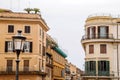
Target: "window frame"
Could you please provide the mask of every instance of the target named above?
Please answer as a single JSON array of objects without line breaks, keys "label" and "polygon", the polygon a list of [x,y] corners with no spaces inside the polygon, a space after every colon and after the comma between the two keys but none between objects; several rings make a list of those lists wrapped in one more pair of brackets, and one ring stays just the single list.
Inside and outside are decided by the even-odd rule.
[{"label": "window frame", "polygon": [[14,33],[14,25],[8,25],[8,33]]},{"label": "window frame", "polygon": [[94,54],[94,45],[90,44],[92,45],[89,45],[89,54]]},{"label": "window frame", "polygon": [[25,26],[24,34],[25,33],[31,33],[31,27],[29,26]]},{"label": "window frame", "polygon": [[100,53],[102,54],[106,54],[107,52],[107,45],[105,44],[100,44]]},{"label": "window frame", "polygon": [[5,41],[5,52],[14,52],[14,48],[13,41]]},{"label": "window frame", "polygon": [[33,45],[32,46],[33,42],[27,41],[25,41],[23,48],[23,52],[28,53],[32,53],[32,49]]}]

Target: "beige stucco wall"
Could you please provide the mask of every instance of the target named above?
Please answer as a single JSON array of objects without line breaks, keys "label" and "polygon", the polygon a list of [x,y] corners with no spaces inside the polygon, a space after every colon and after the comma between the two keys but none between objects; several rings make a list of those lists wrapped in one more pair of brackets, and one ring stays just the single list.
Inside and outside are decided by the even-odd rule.
[{"label": "beige stucco wall", "polygon": [[[109,34],[112,34],[113,36],[113,38],[109,39],[92,39],[82,40],[82,44],[84,48],[85,52],[85,59],[86,61],[90,61],[94,60],[92,61],[106,60],[110,61],[110,74],[115,74],[113,75],[117,76],[117,43],[118,45],[118,54],[120,54],[120,40],[119,41],[120,37],[120,24],[117,24],[118,20],[119,22],[120,20],[119,18],[114,18],[110,16],[95,16],[87,18],[85,26],[85,35],[87,35],[87,28],[90,27],[95,26],[96,28],[96,34],[98,34],[98,30],[97,27],[100,26],[109,26]],[[107,53],[105,54],[100,54],[100,44],[106,44],[107,46]],[[89,54],[89,45],[90,45],[93,44],[94,46],[94,52],[93,54]],[[117,25],[118,27],[118,39],[116,39],[117,37]],[[119,70],[120,68],[120,60],[119,61]],[[98,67],[97,65],[96,63],[96,67]],[[120,55],[119,56],[120,59]]]}]

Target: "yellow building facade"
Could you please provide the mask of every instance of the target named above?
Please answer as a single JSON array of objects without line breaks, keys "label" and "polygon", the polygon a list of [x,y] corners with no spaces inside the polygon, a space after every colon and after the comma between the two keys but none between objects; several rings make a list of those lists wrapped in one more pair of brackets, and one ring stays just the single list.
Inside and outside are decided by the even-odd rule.
[{"label": "yellow building facade", "polygon": [[48,50],[49,48],[49,53],[51,53],[52,57],[52,67],[53,65],[52,70],[52,80],[65,80],[65,59],[67,56],[58,46],[58,45],[54,39],[52,37],[48,36],[48,40],[50,40],[45,44],[48,44],[49,45]]},{"label": "yellow building facade", "polygon": [[19,79],[22,80],[44,80],[46,75],[46,59],[45,55],[46,41],[46,33],[49,29],[48,27],[44,21],[39,14],[31,14],[23,13],[5,12],[1,12],[0,15],[0,27],[1,25],[0,34],[0,80],[15,80],[16,62],[15,63],[16,58],[16,54],[17,53],[13,52],[12,35],[13,36],[17,34],[17,30],[22,30],[22,35],[26,37],[27,38],[25,42],[25,46],[23,52],[22,51],[20,55],[19,72]]}]

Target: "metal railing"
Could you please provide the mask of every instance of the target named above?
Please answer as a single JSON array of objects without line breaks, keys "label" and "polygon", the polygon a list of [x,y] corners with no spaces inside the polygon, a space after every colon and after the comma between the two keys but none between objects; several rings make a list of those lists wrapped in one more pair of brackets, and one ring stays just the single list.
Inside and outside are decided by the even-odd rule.
[{"label": "metal railing", "polygon": [[82,37],[82,41],[83,40],[96,39],[113,39],[113,34],[94,34],[92,35],[85,35]]},{"label": "metal railing", "polygon": [[[35,75],[33,74],[40,75],[46,75],[47,73],[46,72],[41,70],[37,70],[33,67],[34,68],[30,67],[19,67],[19,74],[26,74],[24,75],[28,74],[32,74]],[[11,74],[15,74],[16,73],[15,69],[12,68],[14,67],[10,67],[4,68],[2,67],[0,70],[0,75]]]}]

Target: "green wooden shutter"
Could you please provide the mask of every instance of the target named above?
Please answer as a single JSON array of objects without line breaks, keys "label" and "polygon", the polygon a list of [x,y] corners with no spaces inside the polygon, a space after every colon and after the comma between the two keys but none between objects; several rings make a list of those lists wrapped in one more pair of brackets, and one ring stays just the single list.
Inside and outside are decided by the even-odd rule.
[{"label": "green wooden shutter", "polygon": [[87,65],[88,69],[88,72],[90,72],[90,61],[88,61],[88,67]]},{"label": "green wooden shutter", "polygon": [[106,71],[109,71],[109,61],[106,61]]},{"label": "green wooden shutter", "polygon": [[94,70],[96,73],[96,61],[94,61]]},{"label": "green wooden shutter", "polygon": [[87,73],[87,66],[88,62],[85,62],[85,73]]}]

